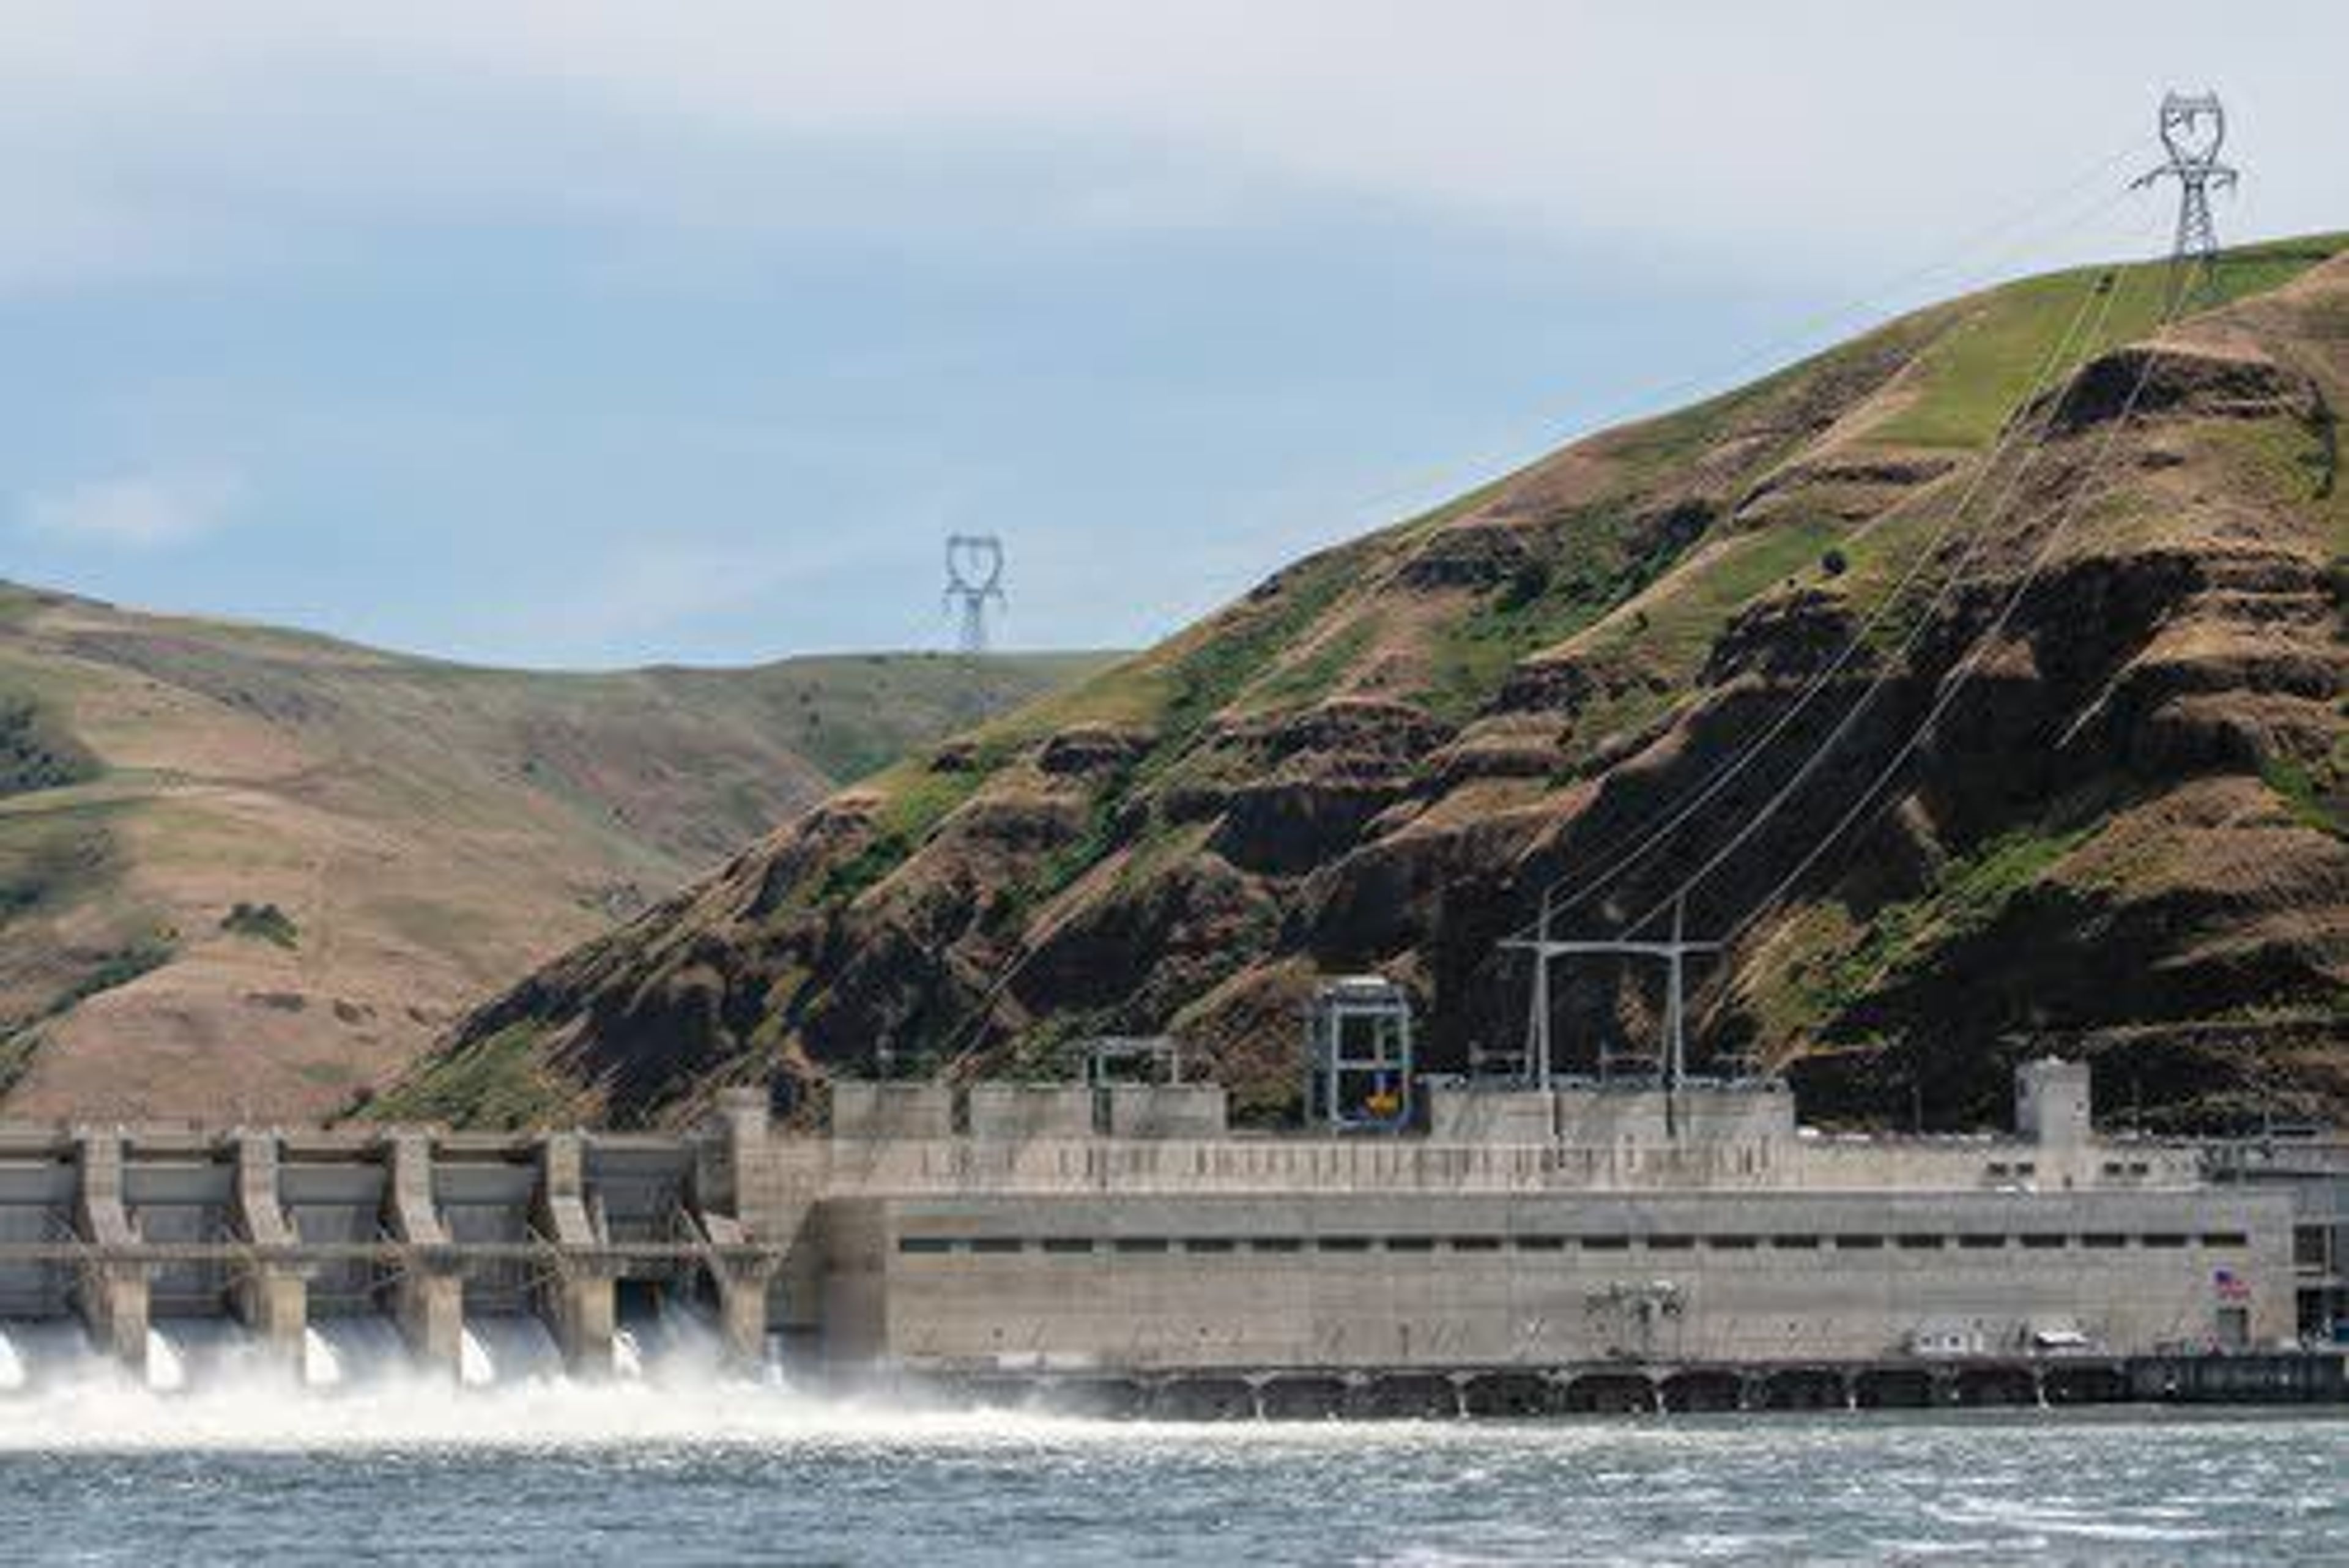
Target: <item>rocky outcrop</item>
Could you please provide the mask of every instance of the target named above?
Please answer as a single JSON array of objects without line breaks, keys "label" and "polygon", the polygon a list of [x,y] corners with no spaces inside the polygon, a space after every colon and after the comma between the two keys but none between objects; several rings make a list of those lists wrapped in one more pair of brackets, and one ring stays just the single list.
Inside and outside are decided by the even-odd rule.
[{"label": "rocky outcrop", "polygon": [[2255,420],[2282,416],[2303,421],[2313,421],[2326,404],[2317,383],[2254,348],[2145,344],[2127,346],[2095,359],[2054,395],[2052,424],[2057,435],[2068,435],[2119,419],[2126,410],[2153,418],[2185,416],[2228,420]]},{"label": "rocky outcrop", "polygon": [[1125,766],[1140,759],[1149,750],[1150,737],[1145,733],[1099,724],[1076,726],[1054,735],[1042,745],[1036,763],[1043,773],[1054,775],[1091,775]]}]

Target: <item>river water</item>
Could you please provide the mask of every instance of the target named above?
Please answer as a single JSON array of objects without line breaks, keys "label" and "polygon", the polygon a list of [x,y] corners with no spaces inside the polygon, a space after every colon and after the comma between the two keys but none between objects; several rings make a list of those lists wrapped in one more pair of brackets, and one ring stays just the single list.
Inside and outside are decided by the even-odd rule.
[{"label": "river water", "polygon": [[998,1411],[914,1410],[723,1377],[709,1325],[682,1314],[624,1334],[621,1378],[584,1384],[564,1377],[542,1327],[527,1318],[469,1324],[460,1379],[422,1377],[387,1324],[367,1318],[314,1324],[299,1385],[222,1325],[164,1324],[150,1338],[143,1383],[95,1355],[72,1324],[0,1324],[0,1563],[320,1562],[999,1563],[1041,1560],[1096,1563],[2036,1561],[2349,1563],[2349,1416],[2135,1409],[1557,1420],[1541,1423],[1130,1424]]},{"label": "river water", "polygon": [[699,1376],[588,1387],[543,1377],[463,1389],[399,1378],[308,1392],[240,1376],[168,1394],[93,1374],[0,1397],[0,1553],[9,1563],[310,1562],[989,1563],[1041,1561],[1103,1563],[1704,1562],[2349,1562],[2349,1419],[2244,1412],[2197,1415],[2140,1410],[1590,1419],[1536,1424],[1133,1425],[1002,1413],[925,1413],[836,1402]]}]

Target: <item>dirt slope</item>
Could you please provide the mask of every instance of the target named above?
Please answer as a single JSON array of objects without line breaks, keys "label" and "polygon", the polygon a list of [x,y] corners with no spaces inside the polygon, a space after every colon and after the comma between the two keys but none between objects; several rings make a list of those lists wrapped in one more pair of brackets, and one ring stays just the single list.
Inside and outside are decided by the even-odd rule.
[{"label": "dirt slope", "polygon": [[[2051,1046],[2094,1054],[2109,1103],[2137,1100],[2148,1119],[2217,1121],[2281,1106],[2340,1117],[2349,1097],[2349,848],[2344,842],[2343,602],[2349,540],[2333,413],[2349,395],[2349,265],[2339,236],[2275,244],[2230,259],[2223,306],[2158,332],[2163,276],[2148,267],[2034,278],[1919,313],[1723,399],[1584,441],[1431,514],[1302,561],[1148,653],[912,759],[740,854],[710,879],[556,961],[464,1022],[388,1107],[488,1120],[563,1111],[646,1120],[685,1114],[718,1085],[867,1071],[885,1049],[901,1070],[1065,1072],[1084,1033],[1174,1030],[1208,1054],[1248,1115],[1279,1116],[1295,1100],[1298,1006],[1316,971],[1381,969],[1413,988],[1439,1064],[1522,1037],[1525,970],[1496,947],[1554,880],[1573,892],[1729,765],[1779,715],[1795,716],[1645,864],[1574,912],[1568,935],[1623,929],[1758,819],[1763,826],[1689,893],[1692,930],[1742,929],[1702,994],[1699,1039],[1794,1071],[1816,1114],[1962,1125],[1999,1116],[2009,1059]],[[1575,1058],[1652,1014],[1646,981],[1599,968],[1560,974],[1559,1033]],[[1880,813],[1867,813],[1774,904],[1764,900],[1915,734]],[[1764,806],[1835,729],[1842,734],[1770,817]],[[2033,376],[2075,322],[2085,326],[2035,399]]]},{"label": "dirt slope", "polygon": [[863,772],[1098,664],[1082,657],[965,660],[923,656],[801,659],[740,670],[654,670],[603,675],[539,674],[443,665],[267,628],[135,614],[94,602],[0,585],[0,1075],[7,1115],[321,1115],[399,1070],[461,1011],[528,966],[610,927]]}]

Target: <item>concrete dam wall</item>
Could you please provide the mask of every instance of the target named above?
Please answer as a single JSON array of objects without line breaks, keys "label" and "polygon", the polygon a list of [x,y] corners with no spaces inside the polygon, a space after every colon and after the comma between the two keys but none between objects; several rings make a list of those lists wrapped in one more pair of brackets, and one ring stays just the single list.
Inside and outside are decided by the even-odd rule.
[{"label": "concrete dam wall", "polygon": [[749,1241],[734,1216],[700,1209],[704,1164],[722,1144],[555,1132],[508,1138],[401,1128],[377,1132],[0,1128],[0,1330],[32,1337],[77,1323],[98,1350],[163,1386],[174,1381],[173,1346],[214,1338],[194,1325],[237,1326],[261,1358],[332,1380],[335,1362],[394,1345],[419,1366],[474,1377],[497,1360],[600,1376],[620,1368],[647,1329],[689,1312],[705,1317],[728,1358],[750,1365],[767,1355],[766,1291],[781,1251]]},{"label": "concrete dam wall", "polygon": [[1330,1414],[1962,1402],[2220,1389],[2299,1398],[2340,1373],[2244,1370],[2300,1343],[2330,1309],[2346,1159],[2269,1181],[2231,1149],[2096,1134],[2081,1070],[2036,1063],[2023,1075],[2013,1135],[1922,1138],[1824,1137],[1798,1126],[1784,1087],[1767,1083],[1630,1086],[1425,1084],[1419,1124],[1381,1132],[1236,1133],[1212,1086],[837,1084],[823,1131],[773,1127],[762,1092],[730,1094],[706,1125],[680,1136],[22,1127],[0,1129],[0,1342],[77,1324],[105,1355],[167,1384],[184,1345],[218,1331],[315,1379],[321,1349],[379,1347],[470,1381],[486,1362],[602,1376],[626,1371],[657,1325],[691,1322],[734,1366],[783,1364],[797,1378],[893,1390],[1015,1390],[1123,1412]]}]

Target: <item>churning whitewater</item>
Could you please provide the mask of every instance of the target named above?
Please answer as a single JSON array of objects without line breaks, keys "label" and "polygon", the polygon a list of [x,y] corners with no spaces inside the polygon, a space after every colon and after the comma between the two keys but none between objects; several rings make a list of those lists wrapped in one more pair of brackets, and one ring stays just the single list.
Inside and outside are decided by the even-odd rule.
[{"label": "churning whitewater", "polygon": [[99,1355],[78,1324],[0,1324],[0,1450],[171,1446],[188,1443],[305,1447],[342,1442],[564,1442],[662,1437],[723,1439],[795,1427],[812,1404],[771,1374],[751,1378],[723,1373],[719,1338],[704,1319],[682,1310],[616,1331],[612,1377],[582,1381],[567,1375],[554,1338],[534,1317],[492,1317],[467,1321],[455,1379],[420,1368],[392,1324],[379,1317],[324,1318],[306,1328],[297,1378],[240,1325],[226,1320],[163,1320],[149,1327],[143,1376]]},{"label": "churning whitewater", "polygon": [[2321,1417],[2157,1411],[1967,1411],[1549,1420],[1181,1424],[1101,1421],[1018,1409],[918,1408],[809,1393],[777,1373],[729,1374],[713,1325],[683,1311],[623,1329],[614,1376],[574,1379],[536,1319],[495,1317],[468,1324],[459,1376],[425,1374],[381,1318],[326,1319],[311,1326],[297,1378],[242,1333],[170,1319],[157,1324],[139,1378],[65,1324],[0,1327],[0,1527],[27,1547],[18,1560],[146,1563],[167,1537],[202,1559],[272,1563],[389,1555],[501,1563],[734,1562],[771,1558],[936,1564],[1133,1561],[1144,1526],[1153,1560],[1182,1564],[1252,1560],[1452,1563],[1912,1559],[2338,1561],[2349,1556],[2349,1422]]}]

